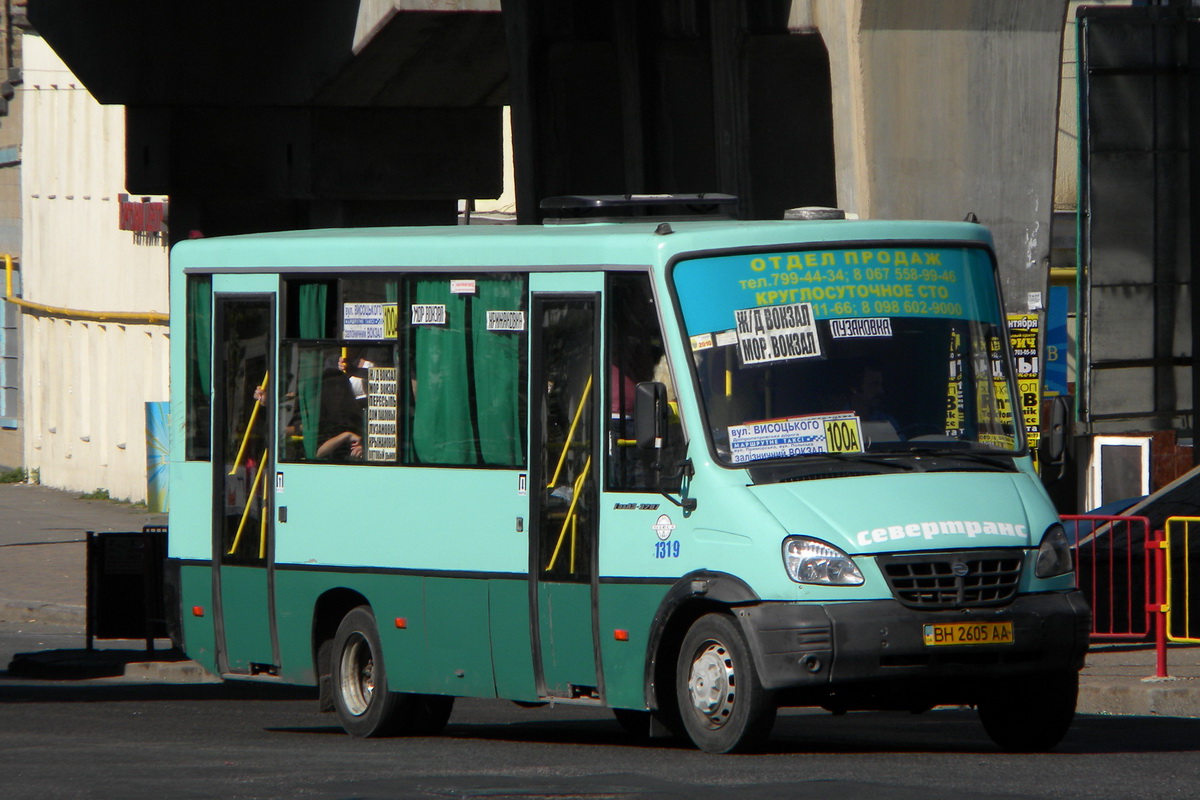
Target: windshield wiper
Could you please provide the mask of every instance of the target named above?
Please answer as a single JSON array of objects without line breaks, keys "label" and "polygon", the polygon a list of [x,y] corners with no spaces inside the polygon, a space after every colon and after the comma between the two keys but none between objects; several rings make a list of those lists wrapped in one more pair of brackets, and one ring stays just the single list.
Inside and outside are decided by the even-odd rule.
[{"label": "windshield wiper", "polygon": [[990,465],[1008,471],[1016,469],[1011,456],[985,453],[976,450],[941,447],[921,447],[913,445],[908,451],[911,455],[918,458],[931,457],[973,461],[978,463]]},{"label": "windshield wiper", "polygon": [[870,464],[897,468],[906,471],[912,471],[918,468],[914,464],[906,463],[903,459],[908,453],[898,452],[891,452],[874,454],[861,452],[830,452],[818,454],[809,455],[805,457],[805,463],[825,459],[862,464]]},{"label": "windshield wiper", "polygon": [[883,467],[875,474],[887,474],[891,472],[905,472],[921,470],[921,466],[903,453],[889,454],[885,457],[857,452],[853,453],[823,453],[764,460],[755,462],[747,466],[755,483],[769,483],[813,477],[836,477],[842,472],[828,472],[830,461],[850,468],[845,475],[863,475],[871,472],[853,471],[853,467]]}]

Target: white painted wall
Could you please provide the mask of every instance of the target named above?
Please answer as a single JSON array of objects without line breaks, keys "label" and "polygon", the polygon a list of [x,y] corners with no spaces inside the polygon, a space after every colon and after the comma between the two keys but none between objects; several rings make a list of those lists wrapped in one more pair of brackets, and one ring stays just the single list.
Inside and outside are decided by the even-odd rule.
[{"label": "white painted wall", "polygon": [[[124,107],[100,106],[40,37],[24,35],[23,223],[23,288],[26,301],[71,310],[139,312],[167,312],[167,249],[158,245],[135,244],[133,233],[119,230],[118,195],[124,191]],[[25,466],[47,485],[75,491],[106,489],[113,498],[141,501],[146,498],[145,402],[168,399],[167,326],[84,321],[72,314],[25,313],[23,319],[25,438]]]}]

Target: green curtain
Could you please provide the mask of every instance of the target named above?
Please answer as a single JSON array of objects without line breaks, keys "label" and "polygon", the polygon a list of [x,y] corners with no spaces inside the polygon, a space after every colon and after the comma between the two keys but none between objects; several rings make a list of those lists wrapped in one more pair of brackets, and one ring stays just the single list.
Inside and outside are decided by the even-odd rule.
[{"label": "green curtain", "polygon": [[209,397],[211,391],[212,293],[211,278],[207,276],[198,276],[189,279],[187,304],[189,316],[188,361],[199,393]]},{"label": "green curtain", "polygon": [[207,459],[209,455],[208,433],[211,404],[212,302],[211,276],[190,276],[187,281],[187,294],[186,303],[188,316],[186,348],[187,380],[187,415],[188,423],[186,454],[187,459]]},{"label": "green curtain", "polygon": [[[320,349],[301,348],[297,356],[297,397],[303,440],[304,456],[309,459],[314,458],[319,445],[318,432],[323,363]],[[327,335],[326,315],[329,285],[322,283],[311,283],[299,285],[296,299],[299,315],[299,335],[302,340],[324,339]],[[281,424],[281,429],[288,423],[285,419]]]},{"label": "green curtain", "polygon": [[477,390],[479,441],[484,463],[495,465],[517,466],[524,462],[524,446],[522,434],[524,429],[523,406],[520,400],[523,388],[522,352],[527,338],[516,333],[487,331],[485,313],[489,310],[516,310],[524,308],[525,285],[522,280],[495,280],[478,282],[478,298],[474,305],[474,379],[477,387],[487,387]]},{"label": "green curtain", "polygon": [[461,464],[474,463],[474,431],[469,411],[467,358],[465,344],[466,319],[464,297],[451,294],[448,279],[417,280],[414,302],[418,304],[435,304],[447,306],[447,323],[440,326],[416,326],[414,332],[414,361],[415,395],[412,438],[416,461],[427,464]]},{"label": "green curtain", "polygon": [[520,280],[478,279],[475,295],[451,295],[448,278],[417,281],[414,303],[446,305],[447,324],[439,326],[416,326],[414,333],[414,362],[415,392],[412,439],[415,457],[419,463],[438,464],[514,466],[523,462],[520,354],[526,337],[515,333],[487,332],[486,317],[487,310],[517,310],[523,307],[524,283]]}]

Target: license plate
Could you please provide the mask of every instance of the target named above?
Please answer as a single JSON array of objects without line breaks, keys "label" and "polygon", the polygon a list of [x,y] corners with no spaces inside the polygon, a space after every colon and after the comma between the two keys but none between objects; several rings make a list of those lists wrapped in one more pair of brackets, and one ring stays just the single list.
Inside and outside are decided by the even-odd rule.
[{"label": "license plate", "polygon": [[947,646],[1001,644],[1013,644],[1013,627],[1010,621],[1003,622],[949,623],[924,624],[923,629],[924,644],[928,646]]}]

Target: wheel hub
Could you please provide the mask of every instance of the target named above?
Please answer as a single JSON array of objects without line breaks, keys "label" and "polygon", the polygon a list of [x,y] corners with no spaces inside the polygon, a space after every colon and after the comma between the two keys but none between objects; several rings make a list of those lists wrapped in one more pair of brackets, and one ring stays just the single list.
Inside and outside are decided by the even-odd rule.
[{"label": "wheel hub", "polygon": [[359,635],[348,640],[342,654],[341,685],[340,690],[347,709],[351,714],[358,716],[366,712],[370,705],[374,690],[374,663],[369,644]]},{"label": "wheel hub", "polygon": [[689,693],[695,708],[713,728],[722,726],[730,716],[735,700],[736,691],[733,664],[726,648],[718,642],[708,642],[693,660],[688,683]]}]

